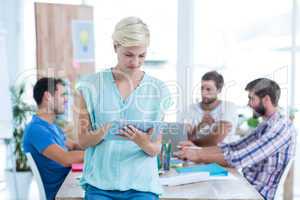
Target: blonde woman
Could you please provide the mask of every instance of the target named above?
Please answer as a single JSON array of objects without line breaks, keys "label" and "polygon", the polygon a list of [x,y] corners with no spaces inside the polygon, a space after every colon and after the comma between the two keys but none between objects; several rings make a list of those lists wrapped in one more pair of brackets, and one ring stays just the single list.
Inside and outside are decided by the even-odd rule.
[{"label": "blonde woman", "polygon": [[78,104],[81,110],[79,117],[79,123],[81,126],[78,134],[79,142],[85,149],[85,155],[83,176],[81,180],[81,184],[85,190],[85,199],[91,200],[92,199],[123,199],[142,200],[157,199],[162,190],[158,180],[158,173],[156,156],[160,153],[161,140],[161,136],[152,142],[151,137],[151,131],[144,133],[131,126],[122,132],[124,136],[128,140],[106,140],[105,135],[107,131],[109,122],[116,120],[133,120],[158,121],[162,119],[164,110],[168,108],[170,104],[170,98],[169,91],[163,82],[146,74],[141,68],[144,62],[149,44],[150,34],[147,26],[141,19],[134,17],[128,17],[120,21],[116,26],[112,36],[114,48],[118,62],[116,66],[95,74],[84,77],[79,81],[77,86],[81,99]]}]

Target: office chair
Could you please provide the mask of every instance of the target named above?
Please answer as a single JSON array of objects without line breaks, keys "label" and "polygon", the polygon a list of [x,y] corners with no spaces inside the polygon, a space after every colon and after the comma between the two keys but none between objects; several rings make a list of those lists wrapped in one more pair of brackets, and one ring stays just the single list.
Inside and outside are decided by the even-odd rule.
[{"label": "office chair", "polygon": [[279,184],[276,190],[275,197],[274,199],[276,200],[281,199],[283,198],[280,198],[280,195],[284,193],[280,193],[280,191],[283,191],[283,188],[285,181],[292,166],[294,159],[291,159],[288,163],[284,170],[284,171],[280,179]]},{"label": "office chair", "polygon": [[33,176],[37,183],[40,196],[40,200],[47,200],[45,191],[44,187],[39,171],[33,158],[31,154],[32,153],[26,153],[26,156],[33,174]]}]

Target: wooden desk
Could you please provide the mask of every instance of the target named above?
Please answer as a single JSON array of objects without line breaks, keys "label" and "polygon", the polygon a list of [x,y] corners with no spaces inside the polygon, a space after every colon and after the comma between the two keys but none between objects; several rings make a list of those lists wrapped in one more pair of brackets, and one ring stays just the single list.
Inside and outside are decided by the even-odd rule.
[{"label": "wooden desk", "polygon": [[[239,174],[234,170],[230,168],[230,172],[238,179],[230,180],[220,180],[206,181],[197,183],[178,186],[164,187],[164,194],[159,198],[162,200],[226,200],[263,200],[260,194]],[[81,173],[76,172],[70,172],[57,194],[56,200],[83,200],[84,192],[79,185],[79,181],[78,177],[80,177]]]}]

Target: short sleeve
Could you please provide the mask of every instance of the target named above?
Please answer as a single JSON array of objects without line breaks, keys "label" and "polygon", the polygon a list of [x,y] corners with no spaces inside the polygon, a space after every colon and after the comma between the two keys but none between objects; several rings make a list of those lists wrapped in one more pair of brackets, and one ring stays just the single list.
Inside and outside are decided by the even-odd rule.
[{"label": "short sleeve", "polygon": [[34,125],[36,126],[32,126],[30,132],[30,140],[32,145],[38,152],[42,154],[44,150],[48,147],[53,144],[56,144],[53,133],[51,131],[44,127],[39,125]]},{"label": "short sleeve", "polygon": [[195,109],[195,104],[190,104],[187,108],[182,114],[181,120],[182,122],[187,123],[193,126],[197,125],[200,121],[202,117],[202,113],[200,109],[198,112]]},{"label": "short sleeve", "polygon": [[231,142],[236,140],[237,139],[235,135],[234,137],[236,131],[238,119],[238,106],[235,104],[231,102],[224,102],[224,106],[222,108],[222,115],[220,119],[221,120],[227,121],[231,123],[232,127],[231,130],[228,135],[225,139],[226,142]]},{"label": "short sleeve", "polygon": [[62,130],[62,128],[56,125],[56,127],[61,135],[63,141],[66,142],[67,139],[66,136],[65,132]]}]

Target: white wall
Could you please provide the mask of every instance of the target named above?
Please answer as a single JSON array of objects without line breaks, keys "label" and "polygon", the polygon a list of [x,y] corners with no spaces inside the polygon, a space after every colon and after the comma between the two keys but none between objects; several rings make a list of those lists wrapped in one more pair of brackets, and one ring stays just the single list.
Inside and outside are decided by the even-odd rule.
[{"label": "white wall", "polygon": [[1,110],[0,117],[0,138],[4,138],[11,137],[12,135],[12,114],[10,97],[9,88],[9,79],[8,75],[7,58],[6,37],[6,33],[2,28],[2,31],[0,27],[0,101],[1,99],[0,108],[0,112]]},{"label": "white wall", "polygon": [[0,138],[12,137],[12,112],[10,94],[9,90],[9,86],[14,84],[20,75],[20,71],[23,60],[22,52],[23,52],[22,32],[23,30],[22,26],[23,22],[21,21],[23,13],[22,12],[23,0],[1,0],[0,7],[0,103]]},{"label": "white wall", "polygon": [[0,27],[6,31],[6,40],[7,54],[6,52],[7,58],[7,64],[10,84],[14,84],[19,74],[20,69],[23,62],[23,44],[22,39],[23,23],[22,19],[23,13],[21,8],[23,7],[23,0],[1,0],[0,7]]}]

